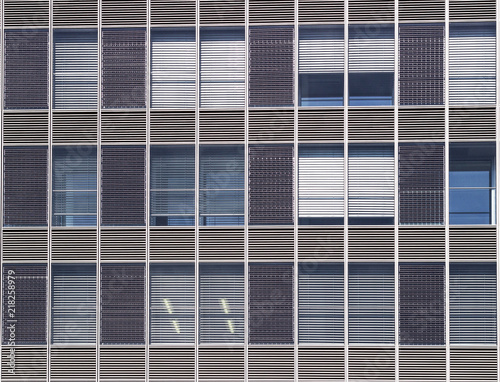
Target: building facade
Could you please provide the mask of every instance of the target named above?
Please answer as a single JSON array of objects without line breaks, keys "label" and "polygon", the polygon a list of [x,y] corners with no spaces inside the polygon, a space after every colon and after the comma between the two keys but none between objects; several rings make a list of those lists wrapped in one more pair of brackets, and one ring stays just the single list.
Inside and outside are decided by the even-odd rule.
[{"label": "building facade", "polygon": [[496,169],[499,165],[498,1],[490,0],[129,0],[2,0],[1,86],[2,212],[1,216],[2,318],[1,376],[6,381],[495,381],[499,380],[498,311],[499,304]]}]

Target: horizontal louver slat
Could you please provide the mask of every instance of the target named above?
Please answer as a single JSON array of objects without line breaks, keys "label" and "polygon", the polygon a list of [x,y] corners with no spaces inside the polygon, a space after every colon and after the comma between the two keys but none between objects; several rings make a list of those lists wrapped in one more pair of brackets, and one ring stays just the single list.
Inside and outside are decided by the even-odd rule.
[{"label": "horizontal louver slat", "polygon": [[349,38],[349,73],[384,72],[394,72],[394,28],[389,26],[379,25],[373,27],[370,25],[358,25],[351,26]]}]

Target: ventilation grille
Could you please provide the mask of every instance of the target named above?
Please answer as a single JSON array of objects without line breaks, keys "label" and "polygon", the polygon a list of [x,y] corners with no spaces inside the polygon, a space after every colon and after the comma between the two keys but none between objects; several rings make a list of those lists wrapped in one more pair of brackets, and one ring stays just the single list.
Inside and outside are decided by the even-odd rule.
[{"label": "ventilation grille", "polygon": [[4,226],[47,226],[47,213],[48,165],[47,161],[48,153],[47,147],[4,147]]},{"label": "ventilation grille", "polygon": [[[48,42],[48,30],[6,30],[4,38],[4,63],[4,101],[5,109],[48,109],[48,86],[49,82],[48,69],[49,65],[48,56],[49,49]],[[22,4],[22,17],[31,22],[31,19],[27,16],[25,12],[40,3],[39,1],[26,1],[30,5]]]},{"label": "ventilation grille", "polygon": [[444,294],[445,284],[445,273],[444,264],[404,263],[400,263],[399,268],[399,332],[400,344],[405,345],[437,345],[444,344],[445,336],[445,298]]},{"label": "ventilation grille", "polygon": [[[101,344],[143,344],[145,336],[145,266],[140,264],[136,265],[127,265],[101,264],[101,296],[100,303],[101,305],[100,316]],[[109,362],[114,361],[112,355],[114,350],[109,349],[108,353]],[[127,355],[128,349],[122,349],[124,353],[122,358],[118,357],[118,359],[124,361]],[[101,372],[107,368],[102,365],[101,359]],[[132,351],[132,360],[137,354]],[[109,369],[109,374],[113,371]],[[124,367],[125,372],[128,369]],[[101,356],[103,355],[101,348]]]},{"label": "ventilation grille", "polygon": [[244,255],[244,233],[243,229],[216,229],[200,228],[199,235],[199,256],[200,260],[216,260],[220,261],[239,260],[243,261]]},{"label": "ventilation grille", "polygon": [[463,260],[464,261],[495,261],[496,257],[496,227],[488,228],[466,228],[450,227],[450,259],[457,261]]},{"label": "ventilation grille", "polygon": [[[252,344],[289,344],[293,343],[294,334],[293,323],[294,318],[293,299],[293,286],[294,282],[293,275],[294,271],[293,264],[259,264],[249,263],[249,270],[249,342]],[[271,357],[268,362],[272,360],[275,366],[279,364],[279,360],[275,358]]]},{"label": "ventilation grille", "polygon": [[444,144],[399,145],[399,208],[400,214],[399,218],[400,224],[443,224],[444,220],[444,183],[445,179],[444,152]]},{"label": "ventilation grille", "polygon": [[179,261],[194,260],[195,256],[195,234],[194,229],[150,229],[150,259],[162,261],[169,260]]},{"label": "ventilation grille", "polygon": [[293,141],[294,137],[294,114],[293,110],[249,110],[249,141]]},{"label": "ventilation grille", "polygon": [[342,227],[325,229],[321,228],[311,228],[299,227],[298,234],[298,252],[299,260],[308,260],[321,261],[329,259],[340,261],[344,259],[344,233]]},{"label": "ventilation grille", "polygon": [[130,380],[145,381],[145,352],[144,348],[111,348],[101,347],[100,352],[100,371],[99,380]]},{"label": "ventilation grille", "polygon": [[150,116],[150,139],[152,143],[191,142],[195,142],[195,113],[191,111],[180,111],[176,112],[158,111],[151,111]]},{"label": "ventilation grille", "polygon": [[[42,345],[46,344],[47,334],[47,264],[24,264],[13,265],[3,264],[3,344],[7,345],[11,332],[9,328],[11,320],[15,320],[15,336],[14,340],[16,345],[32,345],[37,344]],[[13,290],[11,285],[14,285],[15,294],[12,296],[7,292]],[[14,303],[15,307],[9,306],[9,301],[11,301],[14,296]]]},{"label": "ventilation grille", "polygon": [[486,19],[495,20],[496,10],[496,4],[495,0],[450,0],[449,10],[450,16],[450,20],[454,21],[463,20]]},{"label": "ventilation grille", "polygon": [[484,139],[494,140],[496,136],[496,113],[494,108],[450,108],[449,117],[449,122],[450,126],[449,130],[450,139],[457,140],[461,139],[465,140]]},{"label": "ventilation grille", "polygon": [[311,22],[318,23],[344,22],[344,0],[299,0],[299,24]]},{"label": "ventilation grille", "polygon": [[398,116],[398,135],[400,140],[439,139],[444,139],[445,133],[445,113],[443,108],[400,108]]},{"label": "ventilation grille", "polygon": [[243,24],[245,21],[245,0],[235,0],[228,2],[223,2],[216,0],[200,0],[200,24],[207,24],[238,23]]},{"label": "ventilation grille", "polygon": [[196,21],[196,0],[171,0],[167,2],[163,0],[151,0],[151,24],[156,25],[193,24],[194,25]]},{"label": "ventilation grille", "polygon": [[248,352],[248,376],[250,380],[271,380],[275,379],[282,380],[294,380],[294,352],[293,348],[288,348],[276,347],[272,348],[258,347],[249,347]]},{"label": "ventilation grille", "polygon": [[[412,25],[399,24],[399,95],[400,105],[441,105],[444,101],[444,25],[426,24]],[[410,0],[412,5],[417,5],[416,10],[426,9],[419,1]],[[404,4],[410,1],[400,2],[400,12],[404,11]],[[442,3],[444,10],[444,1]]]},{"label": "ventilation grille", "polygon": [[[394,228],[374,229],[353,228],[349,227],[349,240],[348,244],[349,258],[359,260],[394,260]],[[369,247],[366,243],[370,243]]]},{"label": "ventilation grille", "polygon": [[191,348],[160,348],[150,347],[149,352],[149,374],[150,380],[159,381],[183,381],[185,380],[194,381],[195,361],[195,351]]},{"label": "ventilation grille", "polygon": [[298,137],[299,141],[332,140],[343,140],[344,132],[344,119],[343,110],[316,110],[318,109],[310,110],[299,109],[298,114]]},{"label": "ventilation grille", "polygon": [[97,112],[54,112],[52,116],[52,136],[54,144],[65,143],[82,143],[95,144],[97,140]]},{"label": "ventilation grille", "polygon": [[232,347],[228,349],[225,347],[223,348],[199,348],[198,361],[199,368],[198,377],[200,381],[210,380],[214,380],[218,381],[223,380],[244,380],[244,349]]},{"label": "ventilation grille", "polygon": [[96,238],[96,229],[82,229],[60,230],[52,229],[52,260],[59,260],[63,261],[68,260],[96,260],[97,247]]},{"label": "ventilation grille", "polygon": [[458,349],[452,348],[450,356],[451,381],[497,381],[497,352],[495,348],[483,349]]},{"label": "ventilation grille", "polygon": [[3,230],[3,261],[47,261],[48,245],[48,235],[46,230]]},{"label": "ventilation grille", "polygon": [[445,0],[399,0],[399,20],[402,21],[429,20],[444,20],[445,16]]},{"label": "ventilation grille", "polygon": [[395,352],[394,348],[349,348],[349,381],[364,381],[368,380],[373,381],[394,381],[395,377]]},{"label": "ventilation grille", "polygon": [[47,112],[43,112],[39,113],[4,113],[3,139],[5,144],[47,144],[48,140],[48,116]]},{"label": "ventilation grille", "polygon": [[399,359],[399,375],[401,381],[415,381],[415,377],[418,376],[419,381],[446,381],[446,353],[445,349],[437,348],[423,348],[419,349],[415,348],[400,348]]},{"label": "ventilation grille", "polygon": [[349,0],[349,22],[356,22],[375,21],[379,23],[390,23],[394,22],[394,12],[395,8],[394,4],[394,0],[373,0],[368,3],[364,0]]},{"label": "ventilation grille", "polygon": [[[145,102],[146,56],[146,33],[145,29],[129,29],[125,30],[109,29],[102,29],[102,108],[145,108]],[[115,1],[111,2],[118,5],[112,9],[120,9],[124,6],[123,2],[116,3]]]},{"label": "ventilation grille", "polygon": [[407,228],[399,227],[399,258],[403,260],[437,260],[444,261],[445,255],[445,232],[444,227],[422,228]]},{"label": "ventilation grille", "polygon": [[249,241],[248,245],[249,249],[249,258],[253,260],[272,260],[281,259],[292,260],[294,256],[294,233],[293,229],[261,229],[249,228]]},{"label": "ventilation grille", "polygon": [[244,111],[200,111],[199,119],[200,129],[200,141],[205,142],[244,141],[245,137],[245,120]]},{"label": "ventilation grille", "polygon": [[[249,31],[249,106],[253,107],[258,106],[293,106],[294,92],[294,28],[289,26],[277,26],[273,27],[252,27]],[[252,0],[250,3],[250,13],[252,13],[252,4],[253,2],[263,5],[266,7],[278,2]],[[274,16],[271,21],[276,22]],[[293,9],[293,1],[291,5]]]},{"label": "ventilation grille", "polygon": [[98,0],[79,0],[77,3],[71,0],[53,0],[53,26],[97,26],[98,20]]},{"label": "ventilation grille", "polygon": [[144,229],[132,230],[111,230],[101,229],[101,260],[145,260],[146,246],[146,233]]},{"label": "ventilation grille", "polygon": [[96,348],[88,348],[52,347],[50,350],[50,381],[66,381],[70,380],[75,381],[91,381],[95,380],[96,372]]},{"label": "ventilation grille", "polygon": [[[47,350],[43,347],[10,347],[2,346],[2,381],[18,381],[23,382],[28,380],[31,381],[46,381],[47,369]],[[10,373],[8,367],[11,357],[11,349],[13,349],[15,358],[15,374]]]},{"label": "ventilation grille", "polygon": [[284,23],[294,23],[294,1],[290,0],[271,0],[267,1],[253,0],[249,0],[249,17],[250,23],[276,23],[277,20]]},{"label": "ventilation grille", "polygon": [[109,25],[145,25],[147,21],[147,0],[128,0],[125,2],[117,2],[113,0],[102,0],[102,23],[104,26]]},{"label": "ventilation grille", "polygon": [[317,381],[326,380],[334,382],[344,381],[345,376],[344,357],[344,348],[309,348],[299,347],[298,352],[298,370],[299,380]]},{"label": "ventilation grille", "polygon": [[[349,121],[348,130],[349,140],[394,140],[394,108],[382,109],[357,109],[349,109],[348,114]],[[366,126],[370,126],[369,130]]]},{"label": "ventilation grille", "polygon": [[141,143],[145,143],[146,139],[146,112],[133,112],[121,113],[107,112],[103,111],[101,118],[101,138],[103,143],[120,142]]},{"label": "ventilation grille", "polygon": [[48,26],[49,24],[49,0],[4,0],[4,24],[8,27],[17,27]]}]

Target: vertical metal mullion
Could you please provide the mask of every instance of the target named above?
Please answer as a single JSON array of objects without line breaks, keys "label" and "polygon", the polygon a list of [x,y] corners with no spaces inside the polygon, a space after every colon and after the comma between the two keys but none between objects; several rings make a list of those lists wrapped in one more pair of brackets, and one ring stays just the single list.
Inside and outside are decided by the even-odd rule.
[{"label": "vertical metal mullion", "polygon": [[298,304],[299,298],[299,292],[298,285],[299,281],[298,274],[298,192],[298,107],[298,88],[299,84],[298,77],[299,53],[299,17],[299,1],[295,0],[294,3],[294,85],[294,159],[293,198],[294,202],[293,206],[294,226],[294,281],[293,285],[294,289],[294,360],[294,378],[297,382],[299,378],[298,338],[299,339],[298,333],[299,329],[298,320],[298,316],[299,308]]},{"label": "vertical metal mullion", "polygon": [[348,203],[348,199],[349,195],[348,190],[348,142],[348,107],[349,103],[348,80],[349,58],[348,54],[349,38],[349,0],[345,0],[344,3],[344,95],[343,99],[344,111],[344,183],[344,364],[345,380],[347,381],[349,377],[349,343],[348,302],[348,279],[349,273],[348,260],[348,218],[349,214]]},{"label": "vertical metal mullion", "polygon": [[500,136],[500,104],[499,100],[500,82],[500,64],[499,59],[500,45],[499,41],[500,31],[500,2],[496,0],[496,83],[496,90],[495,94],[496,106],[496,142],[495,146],[496,150],[496,174],[495,178],[496,182],[495,187],[495,197],[496,219],[495,223],[496,227],[496,292],[497,300],[496,298],[497,305],[496,309],[497,337],[496,341],[497,359],[497,380],[500,375],[500,350],[498,337],[500,332],[500,320],[498,319],[498,315],[500,304],[500,287],[498,282],[500,273],[500,244],[499,246],[500,239],[499,222],[500,213],[498,185],[498,177],[500,166],[499,144]]},{"label": "vertical metal mullion", "polygon": [[[0,166],[2,175],[0,179],[1,190],[0,195],[0,204],[2,213],[0,213],[0,228],[1,238],[3,242],[4,226],[4,200],[3,196],[4,182],[4,169],[3,165],[4,145],[4,126],[3,122],[4,118],[4,77],[5,65],[1,65],[0,68],[0,123],[0,146],[1,150],[0,159]],[[0,44],[0,52],[1,62],[5,64],[4,51],[4,9],[4,0],[0,0],[0,29],[1,33]],[[0,245],[0,282],[3,290],[4,283],[3,272],[4,267],[3,256],[3,245]],[[3,323],[3,303],[0,303],[0,315]],[[3,341],[0,341],[0,355],[3,354]],[[0,376],[3,369],[3,361],[0,364]]]},{"label": "vertical metal mullion", "polygon": [[249,347],[249,293],[248,244],[249,236],[248,232],[249,212],[249,180],[248,140],[249,133],[248,120],[249,111],[248,108],[249,82],[249,4],[249,0],[245,0],[245,90],[244,113],[244,127],[245,131],[244,154],[244,170],[245,174],[244,179],[245,184],[244,199],[244,379],[246,382],[249,378],[248,367]]},{"label": "vertical metal mullion", "polygon": [[97,148],[96,152],[97,158],[97,197],[96,238],[96,297],[96,380],[99,381],[100,377],[100,354],[101,332],[100,333],[101,313],[100,295],[101,287],[101,253],[100,249],[101,241],[101,208],[102,204],[101,185],[101,163],[102,159],[101,136],[101,121],[102,95],[102,0],[98,0],[98,28],[97,32],[98,56],[98,80],[97,119]]},{"label": "vertical metal mullion", "polygon": [[444,56],[444,86],[445,116],[445,201],[445,260],[445,334],[446,356],[446,380],[450,382],[450,343],[449,339],[450,335],[449,308],[450,301],[449,292],[449,264],[450,260],[449,229],[449,198],[446,196],[449,195],[449,1],[445,1],[445,23]]},{"label": "vertical metal mullion", "polygon": [[395,232],[394,239],[395,241],[394,246],[395,250],[394,255],[394,336],[395,358],[395,380],[399,381],[399,291],[399,229],[399,128],[398,124],[399,98],[399,36],[399,5],[398,0],[395,0],[394,19],[394,155],[395,161],[394,176],[395,198],[394,231]]},{"label": "vertical metal mullion", "polygon": [[147,5],[146,42],[146,80],[145,84],[146,108],[146,148],[145,185],[146,239],[146,257],[145,272],[146,276],[145,283],[145,379],[149,382],[149,355],[150,333],[150,102],[150,86],[151,82],[150,77],[151,39],[151,0],[147,0],[146,7]]},{"label": "vertical metal mullion", "polygon": [[196,19],[195,23],[196,57],[195,99],[195,381],[199,380],[199,303],[199,151],[199,126],[200,82],[200,19],[200,0],[196,0]]}]

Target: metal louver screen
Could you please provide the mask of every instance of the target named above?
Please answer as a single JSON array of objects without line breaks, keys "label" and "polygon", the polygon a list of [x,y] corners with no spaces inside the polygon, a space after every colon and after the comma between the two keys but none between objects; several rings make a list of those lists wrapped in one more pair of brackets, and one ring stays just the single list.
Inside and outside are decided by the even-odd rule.
[{"label": "metal louver screen", "polygon": [[195,321],[195,273],[194,264],[152,264],[150,272],[151,283],[150,288],[150,332],[151,343],[194,343]]},{"label": "metal louver screen", "polygon": [[310,26],[305,27],[301,27],[299,31],[299,73],[343,73],[344,59],[344,34],[343,28],[336,27]]},{"label": "metal louver screen", "polygon": [[399,214],[400,224],[443,224],[444,220],[444,144],[407,144],[399,146]]},{"label": "metal louver screen", "polygon": [[48,160],[48,152],[46,147],[4,147],[4,226],[47,226],[47,221]]},{"label": "metal louver screen", "polygon": [[145,108],[145,102],[146,58],[146,33],[145,29],[129,29],[125,30],[111,29],[102,29],[102,108]]},{"label": "metal louver screen", "polygon": [[450,266],[450,342],[454,344],[496,344],[497,336],[497,320],[496,313],[497,309],[496,296],[496,264],[452,264]]},{"label": "metal louver screen", "polygon": [[53,77],[54,85],[54,108],[61,109],[68,109],[97,108],[98,66],[98,51],[97,30],[55,30],[54,32],[54,72]]},{"label": "metal louver screen", "polygon": [[399,268],[399,339],[401,345],[444,345],[445,337],[445,269],[442,263],[427,264],[421,263],[400,263]]},{"label": "metal louver screen", "polygon": [[343,265],[311,262],[299,264],[299,289],[298,293],[299,303],[298,317],[299,343],[344,343],[344,288]]},{"label": "metal louver screen", "polygon": [[342,146],[326,145],[299,145],[299,173],[298,177],[299,217],[299,223],[304,224],[327,224],[334,223],[341,224],[341,219],[343,219],[344,205],[344,159]]},{"label": "metal louver screen", "polygon": [[249,264],[249,342],[252,344],[292,344],[294,339],[293,328],[293,264],[270,264]]},{"label": "metal louver screen", "polygon": [[201,56],[200,69],[200,106],[205,108],[224,107],[244,107],[245,95],[245,37],[244,28],[209,28],[201,30],[201,42],[200,52]]},{"label": "metal louver screen", "polygon": [[154,108],[195,108],[196,58],[196,51],[195,30],[192,28],[180,28],[156,29],[151,30],[151,106]]},{"label": "metal louver screen", "polygon": [[468,24],[454,23],[450,23],[450,41],[449,45],[450,63],[449,83],[450,89],[450,105],[471,104],[494,104],[496,99],[495,94],[496,72],[496,37],[495,24],[475,23]]},{"label": "metal louver screen", "polygon": [[294,31],[293,27],[287,26],[277,26],[273,27],[251,27],[249,31],[249,106],[293,106],[294,82]]},{"label": "metal louver screen", "polygon": [[47,295],[47,264],[4,264],[3,271],[3,344],[20,345],[33,345],[37,344],[42,345],[46,344],[47,332]]},{"label": "metal louver screen", "polygon": [[48,40],[48,30],[6,30],[4,50],[5,57],[4,76],[4,103],[5,109],[48,109],[48,104],[49,65],[48,58],[49,51]]},{"label": "metal louver screen", "polygon": [[260,146],[249,146],[249,224],[255,225],[276,224],[293,224],[293,146],[285,145],[264,145]]},{"label": "metal louver screen", "polygon": [[244,269],[243,264],[216,264],[218,265],[200,264],[200,343],[244,343]]},{"label": "metal louver screen", "polygon": [[382,222],[386,222],[394,218],[394,155],[392,146],[350,146],[348,157],[348,183],[349,199],[348,203],[350,224],[364,222],[375,221],[376,218]]},{"label": "metal louver screen", "polygon": [[52,173],[53,191],[52,199],[53,205],[53,224],[56,226],[95,226],[97,213],[97,153],[95,147],[88,147],[84,150],[79,150],[73,146],[53,147],[53,175]]},{"label": "metal louver screen", "polygon": [[351,25],[349,33],[349,72],[360,72],[364,73],[369,72],[394,72],[394,27],[387,25]]},{"label": "metal louver screen", "polygon": [[150,208],[151,218],[151,225],[160,226],[168,226],[172,225],[181,226],[194,226],[195,202],[195,157],[194,146],[190,145],[180,145],[178,146],[151,146],[151,153],[150,169],[151,179],[151,204]]},{"label": "metal louver screen", "polygon": [[145,225],[145,147],[139,146],[104,146],[102,150],[101,209],[102,211],[101,220],[101,224],[109,226],[140,225]]},{"label": "metal louver screen", "polygon": [[399,91],[400,105],[441,105],[444,101],[444,24],[400,24],[399,29]]},{"label": "metal louver screen", "polygon": [[95,343],[96,335],[96,268],[94,264],[72,264],[70,265],[54,264],[52,270],[52,343]]},{"label": "metal louver screen", "polygon": [[145,266],[141,264],[133,265],[111,264],[101,264],[101,271],[101,342],[103,344],[144,344],[145,340]]},{"label": "metal louver screen", "polygon": [[394,281],[394,264],[349,264],[349,343],[394,343],[395,298]]},{"label": "metal louver screen", "polygon": [[244,145],[208,145],[200,147],[200,208],[200,225],[244,225]]}]

